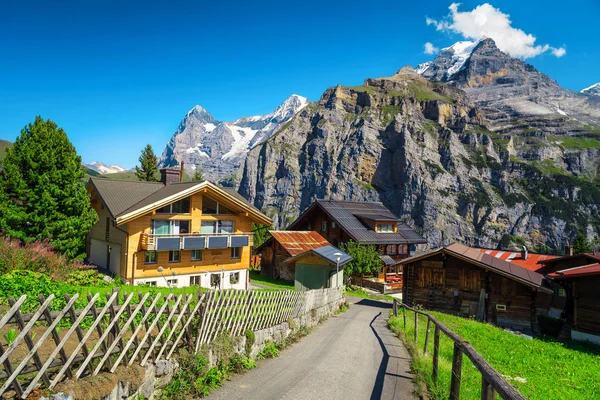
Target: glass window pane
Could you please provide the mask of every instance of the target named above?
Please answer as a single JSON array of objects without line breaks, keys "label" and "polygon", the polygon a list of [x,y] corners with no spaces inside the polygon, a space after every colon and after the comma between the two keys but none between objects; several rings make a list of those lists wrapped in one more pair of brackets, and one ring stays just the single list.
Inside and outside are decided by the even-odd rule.
[{"label": "glass window pane", "polygon": [[201,224],[201,233],[204,234],[209,234],[216,233],[216,222],[218,221],[202,221]]},{"label": "glass window pane", "polygon": [[192,250],[191,253],[191,260],[194,261],[201,261],[202,259],[202,250]]},{"label": "glass window pane", "polygon": [[156,213],[162,214],[166,214],[171,213],[171,206],[170,204],[156,210]]},{"label": "glass window pane", "polygon": [[218,208],[218,213],[221,214],[234,214],[234,212],[229,209],[222,204],[219,203]]},{"label": "glass window pane", "polygon": [[166,220],[153,220],[152,223],[152,233],[156,235],[166,235],[170,233],[170,221]]},{"label": "glass window pane", "polygon": [[180,251],[176,250],[172,251],[169,251],[169,262],[179,262],[180,260]]},{"label": "glass window pane", "polygon": [[203,196],[202,201],[202,213],[205,214],[217,214],[217,202],[206,196]]},{"label": "glass window pane", "polygon": [[183,221],[179,221],[179,233],[181,234],[185,234],[190,232],[190,221],[188,220],[181,220]]},{"label": "glass window pane", "polygon": [[233,221],[231,220],[225,220],[221,221],[217,221],[219,222],[219,232],[217,233],[233,233]]},{"label": "glass window pane", "polygon": [[180,203],[181,213],[190,213],[190,199],[189,197],[180,201]]}]

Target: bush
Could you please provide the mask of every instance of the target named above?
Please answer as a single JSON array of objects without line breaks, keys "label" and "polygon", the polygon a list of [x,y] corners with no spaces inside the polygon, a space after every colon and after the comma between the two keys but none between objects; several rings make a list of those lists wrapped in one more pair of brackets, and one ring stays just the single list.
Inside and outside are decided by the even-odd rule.
[{"label": "bush", "polygon": [[74,272],[89,269],[91,268],[78,262],[69,261],[66,256],[52,251],[52,245],[47,241],[38,241],[22,244],[19,240],[6,237],[7,236],[0,236],[0,274],[8,273],[17,270],[25,270],[44,273],[56,279],[65,280]]},{"label": "bush", "polygon": [[258,359],[275,358],[279,356],[279,350],[277,346],[273,343],[271,342],[267,342],[269,343],[266,343],[263,349],[258,353],[257,358]]},{"label": "bush", "polygon": [[247,329],[244,334],[246,338],[245,349],[247,357],[248,355],[249,357],[252,351],[252,348],[255,342],[255,335],[253,331],[249,329]]}]

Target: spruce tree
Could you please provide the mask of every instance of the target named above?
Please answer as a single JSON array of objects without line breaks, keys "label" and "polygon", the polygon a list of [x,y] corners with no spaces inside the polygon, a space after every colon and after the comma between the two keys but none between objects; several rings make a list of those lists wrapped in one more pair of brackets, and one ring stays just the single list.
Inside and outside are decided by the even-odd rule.
[{"label": "spruce tree", "polygon": [[588,240],[586,235],[584,233],[580,232],[576,237],[576,238],[573,245],[573,250],[574,254],[577,254],[588,253],[592,252],[592,246]]},{"label": "spruce tree", "polygon": [[199,166],[196,166],[192,180],[195,181],[204,181],[204,177],[202,171]]},{"label": "spruce tree", "polygon": [[3,164],[4,169],[0,175],[0,229],[5,235],[29,242],[48,239],[56,251],[64,253],[69,259],[83,259],[85,255],[85,239],[88,232],[97,220],[97,215],[91,204],[83,182],[84,173],[81,167],[81,159],[67,137],[66,133],[51,120],[44,121],[39,115],[33,123],[24,127],[12,148],[8,149]]},{"label": "spruce tree", "polygon": [[151,145],[147,144],[145,148],[141,152],[141,154],[139,158],[140,166],[136,166],[136,170],[135,174],[140,181],[159,181],[158,160],[155,154]]}]

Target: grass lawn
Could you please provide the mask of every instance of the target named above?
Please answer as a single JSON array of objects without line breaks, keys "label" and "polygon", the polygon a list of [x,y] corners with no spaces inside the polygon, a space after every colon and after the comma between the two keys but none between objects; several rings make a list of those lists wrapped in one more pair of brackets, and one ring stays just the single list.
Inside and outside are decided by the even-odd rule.
[{"label": "grass lawn", "polygon": [[266,276],[262,276],[259,271],[254,270],[250,270],[250,276],[251,282],[255,282],[255,283],[263,285],[268,286],[275,289],[294,290],[294,282],[279,279],[275,279]]},{"label": "grass lawn", "polygon": [[[532,340],[512,334],[492,325],[431,311],[431,315],[469,342],[487,361],[528,399],[591,399],[600,397],[600,347],[592,345],[574,342],[565,343],[537,338]],[[429,351],[427,355],[422,354],[427,321],[424,316],[419,316],[419,335],[418,350],[414,344],[414,313],[407,311],[407,329],[404,333],[402,316],[389,318],[389,325],[392,330],[400,335],[413,357],[412,367],[417,374],[417,379],[426,383],[432,399],[447,399],[449,394],[453,347],[453,342],[444,334],[440,333],[439,381],[435,384],[431,381],[433,342],[433,325],[431,329]],[[479,399],[481,394],[481,375],[468,358],[463,356],[461,391],[461,399]]]}]

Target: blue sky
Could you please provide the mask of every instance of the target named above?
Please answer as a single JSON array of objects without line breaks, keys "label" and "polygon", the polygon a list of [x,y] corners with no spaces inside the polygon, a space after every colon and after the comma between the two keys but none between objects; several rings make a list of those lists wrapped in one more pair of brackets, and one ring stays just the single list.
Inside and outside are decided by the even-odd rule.
[{"label": "blue sky", "polygon": [[[288,2],[118,1],[0,1],[0,139],[14,140],[22,128],[38,114],[53,120],[64,128],[85,162],[100,161],[133,167],[143,146],[150,142],[159,154],[186,112],[196,104],[202,105],[219,120],[230,121],[240,117],[268,113],[294,92],[316,101],[326,88],[337,84],[360,85],[365,78],[390,75],[406,64],[415,65],[434,57],[423,53],[425,42],[441,49],[465,37],[461,27],[436,30],[436,25],[426,23],[426,17],[451,24],[450,1],[407,2],[401,1],[353,1],[349,0]],[[600,15],[600,4],[597,0],[576,1],[517,1],[491,1],[492,6],[509,15],[513,26],[537,37],[535,44],[566,49],[566,55],[557,58],[550,50],[526,60],[568,88],[579,90],[600,80],[600,49],[597,25]],[[458,11],[470,12],[483,2],[464,1]]]}]

